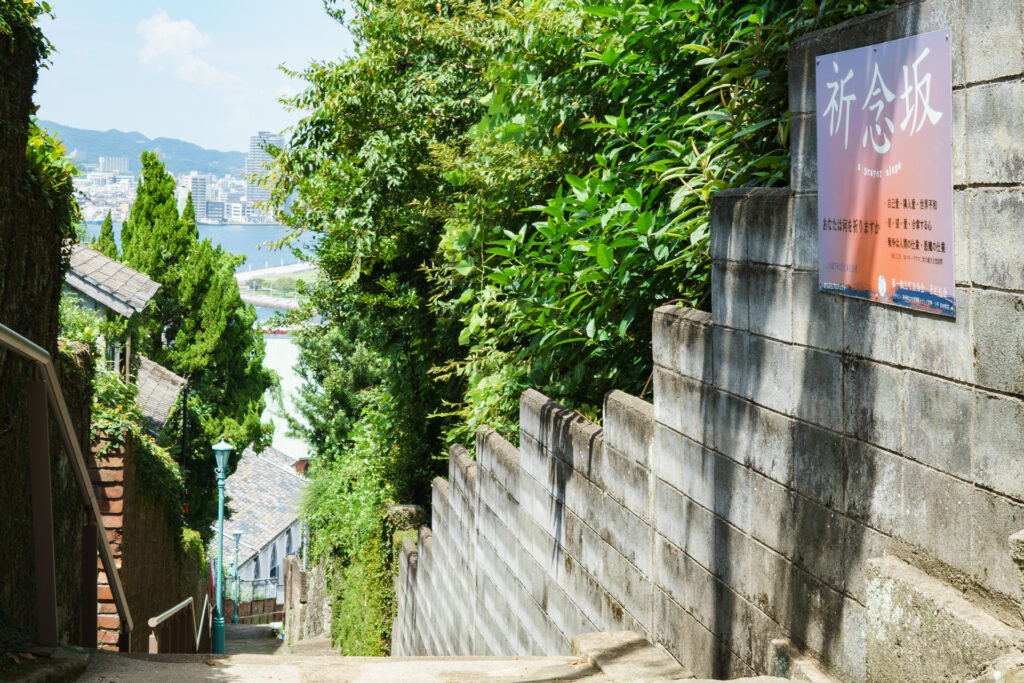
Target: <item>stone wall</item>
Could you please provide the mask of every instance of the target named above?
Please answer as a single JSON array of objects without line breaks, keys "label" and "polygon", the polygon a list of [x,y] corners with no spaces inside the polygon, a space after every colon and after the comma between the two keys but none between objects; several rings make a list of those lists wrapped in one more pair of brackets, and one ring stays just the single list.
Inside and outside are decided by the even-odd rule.
[{"label": "stone wall", "polygon": [[[97,454],[105,443],[94,444],[93,463],[90,470],[107,534],[127,598],[134,625],[131,641],[131,652],[148,652],[148,620],[192,595],[197,624],[202,617],[202,607],[210,585],[209,572],[197,547],[190,553],[182,550],[178,537],[180,532],[167,517],[163,504],[141,486],[137,474],[137,448],[130,437],[106,457]],[[121,623],[105,573],[98,561],[99,570],[97,640],[99,648],[117,650]]]},{"label": "stone wall", "polygon": [[[798,40],[790,53],[792,188],[720,192],[712,207],[712,314],[669,306],[657,310],[653,325],[654,405],[614,392],[605,399],[602,430],[530,390],[522,396],[520,450],[491,432],[478,435],[475,462],[454,448],[449,480],[434,480],[431,527],[402,549],[394,654],[566,654],[571,636],[586,631],[631,628],[663,646],[698,675],[730,676],[774,671],[783,638],[843,680],[927,680],[933,673],[968,679],[1005,643],[1021,648],[1021,588],[1007,538],[1024,526],[1024,363],[1024,200],[1022,3],[1012,1],[920,0]],[[953,28],[956,321],[818,292],[814,64],[817,55],[949,27]],[[935,639],[941,618],[983,634],[975,648],[970,638]]]},{"label": "stone wall", "polygon": [[[30,21],[21,19],[5,5],[0,11],[5,21],[0,37],[0,323],[47,349],[56,364],[60,362],[58,351],[58,305],[67,261],[63,241],[70,230],[65,213],[72,198],[56,202],[44,189],[40,178],[49,169],[29,169],[26,152],[33,106],[32,98],[41,52],[37,29]],[[35,375],[35,366],[0,346],[0,495],[5,511],[0,517],[0,537],[4,544],[0,573],[0,621],[14,625],[31,638],[36,638],[36,583],[32,528],[27,384]],[[54,421],[50,431],[58,633],[59,641],[78,644],[80,627],[81,527],[85,518],[83,504]],[[70,411],[76,420],[80,415],[78,396],[89,393],[88,380],[81,386],[65,386]],[[74,426],[88,434],[88,419]],[[91,399],[85,398],[86,417]]]},{"label": "stone wall", "polygon": [[302,640],[308,640],[329,635],[330,630],[331,612],[330,597],[327,593],[325,568],[322,563],[313,566],[307,571],[302,569],[302,559],[297,555],[288,555],[284,562],[284,613],[285,631],[288,643],[293,644]]}]

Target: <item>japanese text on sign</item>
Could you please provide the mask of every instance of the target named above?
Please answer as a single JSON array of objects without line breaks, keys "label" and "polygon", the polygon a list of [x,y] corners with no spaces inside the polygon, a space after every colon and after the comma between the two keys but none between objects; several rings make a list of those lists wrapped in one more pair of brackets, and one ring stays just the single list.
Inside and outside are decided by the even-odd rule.
[{"label": "japanese text on sign", "polygon": [[819,289],[955,317],[955,291],[953,263],[952,148],[952,108],[950,31],[945,30],[849,51],[822,56],[817,59],[817,110]]}]

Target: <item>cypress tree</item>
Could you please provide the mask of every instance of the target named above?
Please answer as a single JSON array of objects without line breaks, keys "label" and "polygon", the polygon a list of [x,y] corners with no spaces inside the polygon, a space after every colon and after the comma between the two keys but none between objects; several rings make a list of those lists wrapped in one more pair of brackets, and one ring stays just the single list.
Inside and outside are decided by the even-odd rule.
[{"label": "cypress tree", "polygon": [[[213,463],[209,445],[223,436],[236,446],[236,459],[250,443],[259,451],[269,445],[273,423],[261,424],[265,392],[276,380],[263,366],[265,346],[262,336],[254,327],[257,317],[254,308],[241,300],[234,270],[243,258],[232,256],[207,240],[199,241],[191,193],[179,217],[174,196],[175,181],[155,155],[144,151],[136,201],[122,230],[123,261],[160,283],[161,287],[145,312],[140,327],[144,337],[139,341],[143,354],[189,380],[189,414],[190,432],[195,425],[203,431],[190,437],[187,452],[179,454],[189,494],[190,525],[205,536],[216,513],[215,482],[209,473]],[[180,404],[165,428],[165,444],[180,435]]]},{"label": "cypress tree", "polygon": [[111,211],[109,210],[102,224],[99,237],[91,243],[92,247],[109,258],[119,260],[118,248],[114,237]]},{"label": "cypress tree", "polygon": [[171,239],[177,236],[179,220],[174,193],[175,181],[154,153],[146,151],[141,154],[142,170],[138,183],[136,197],[129,216],[122,226],[121,242],[123,262],[167,286],[166,276],[189,250],[192,245]]}]

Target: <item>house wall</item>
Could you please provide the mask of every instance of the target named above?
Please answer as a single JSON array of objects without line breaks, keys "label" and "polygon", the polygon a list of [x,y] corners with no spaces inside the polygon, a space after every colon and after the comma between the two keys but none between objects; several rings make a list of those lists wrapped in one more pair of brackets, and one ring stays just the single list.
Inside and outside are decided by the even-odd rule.
[{"label": "house wall", "polygon": [[[302,523],[297,519],[269,542],[262,547],[258,553],[253,553],[252,549],[241,546],[239,553],[240,560],[239,575],[242,580],[266,579],[270,577],[271,560],[273,547],[277,549],[278,579],[278,585],[283,585],[284,579],[283,575],[284,559],[288,551],[287,542],[287,532],[290,531],[292,540],[290,553],[298,553],[302,545]],[[233,540],[225,538],[225,553],[233,552]],[[255,567],[255,559],[259,556],[260,574],[257,578],[254,573]],[[249,556],[244,560],[240,559]]]},{"label": "house wall", "polygon": [[[168,518],[162,503],[139,483],[137,472],[138,455],[136,446],[130,438],[106,456],[99,455],[104,443],[94,444],[90,470],[108,536],[127,598],[134,625],[131,641],[131,652],[147,652],[150,632],[146,621],[192,596],[197,622],[202,618],[202,608],[210,586],[209,572],[198,548],[188,553],[181,549],[178,537],[180,530]],[[100,648],[116,650],[121,623],[105,573],[98,561],[99,572],[98,605],[98,644]]]},{"label": "house wall", "polygon": [[[996,632],[1021,633],[1021,579],[1010,555],[1007,537],[1024,527],[1024,460],[1019,456],[1024,416],[1024,259],[1022,189],[1024,181],[1022,3],[992,0],[921,0],[806,37],[793,45],[790,57],[792,174],[790,189],[721,192],[712,204],[712,314],[670,306],[657,309],[653,324],[653,405],[614,391],[605,399],[602,430],[533,391],[522,394],[518,450],[492,431],[478,435],[474,462],[454,448],[448,480],[434,480],[431,526],[402,548],[393,652],[399,655],[516,655],[569,653],[569,638],[585,631],[632,629],[663,645],[698,676],[728,677],[774,671],[772,640],[787,639],[843,680],[915,680],[897,661],[922,663],[915,679],[927,680],[929,671],[967,679],[980,671],[966,639],[920,638],[936,615],[958,599]],[[952,320],[818,292],[814,70],[815,56],[952,26],[957,319]],[[944,600],[895,600],[898,590],[919,590]],[[930,580],[946,588],[924,591]]]}]

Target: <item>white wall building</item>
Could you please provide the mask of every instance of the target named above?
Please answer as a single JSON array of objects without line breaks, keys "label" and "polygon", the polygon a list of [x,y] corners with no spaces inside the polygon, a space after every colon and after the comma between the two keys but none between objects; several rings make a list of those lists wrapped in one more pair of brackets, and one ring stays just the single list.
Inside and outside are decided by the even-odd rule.
[{"label": "white wall building", "polygon": [[[234,531],[241,531],[238,558],[238,575],[243,582],[260,579],[272,579],[279,587],[283,585],[283,560],[286,555],[299,552],[304,545],[302,524],[298,515],[299,498],[306,481],[295,469],[296,459],[272,447],[258,454],[247,448],[225,483],[225,494],[229,499],[227,507],[230,515],[224,526],[224,564],[230,576],[234,561]],[[283,599],[283,590],[278,590],[279,601]],[[217,540],[215,536],[211,549],[217,547]]]},{"label": "white wall building", "polygon": [[128,174],[130,161],[128,157],[116,157],[100,156],[98,165],[100,173],[124,174]]}]

